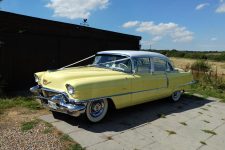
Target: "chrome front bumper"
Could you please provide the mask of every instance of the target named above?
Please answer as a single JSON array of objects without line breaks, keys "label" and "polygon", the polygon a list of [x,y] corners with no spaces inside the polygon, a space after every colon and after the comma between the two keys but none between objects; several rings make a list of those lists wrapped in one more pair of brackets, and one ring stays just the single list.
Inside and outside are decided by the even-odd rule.
[{"label": "chrome front bumper", "polygon": [[80,103],[76,102],[73,100],[69,99],[68,95],[66,93],[53,90],[41,87],[41,86],[38,85],[31,88],[30,89],[30,90],[37,98],[41,100],[42,105],[46,108],[52,111],[60,112],[62,113],[69,114],[69,115],[77,117],[81,115],[80,114],[84,113],[86,108],[86,103]]}]

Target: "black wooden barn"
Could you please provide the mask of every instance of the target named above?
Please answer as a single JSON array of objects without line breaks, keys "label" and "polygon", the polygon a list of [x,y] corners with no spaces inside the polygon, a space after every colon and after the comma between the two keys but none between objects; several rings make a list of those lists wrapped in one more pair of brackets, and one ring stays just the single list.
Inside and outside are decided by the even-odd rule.
[{"label": "black wooden barn", "polygon": [[0,11],[0,86],[4,85],[9,90],[20,90],[25,89],[34,84],[33,73],[44,70],[58,68],[94,54],[98,51],[118,49],[127,49],[132,50],[141,48],[139,44],[141,37],[119,33],[77,25],[53,21],[37,18]]}]

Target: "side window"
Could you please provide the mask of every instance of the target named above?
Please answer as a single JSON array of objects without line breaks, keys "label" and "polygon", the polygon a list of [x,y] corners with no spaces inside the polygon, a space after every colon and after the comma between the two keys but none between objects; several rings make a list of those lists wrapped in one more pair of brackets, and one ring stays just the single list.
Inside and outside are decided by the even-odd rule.
[{"label": "side window", "polygon": [[166,61],[165,60],[155,57],[154,59],[153,57],[154,67],[154,71],[166,71],[166,66],[167,68]]},{"label": "side window", "polygon": [[138,73],[150,73],[151,69],[151,63],[150,58],[146,58],[148,57],[144,58],[136,58],[135,61],[135,71]]}]

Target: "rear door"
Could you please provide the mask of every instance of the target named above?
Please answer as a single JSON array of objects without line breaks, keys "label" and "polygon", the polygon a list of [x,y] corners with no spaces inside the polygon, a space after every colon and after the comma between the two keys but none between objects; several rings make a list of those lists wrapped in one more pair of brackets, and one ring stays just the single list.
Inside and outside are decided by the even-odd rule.
[{"label": "rear door", "polygon": [[132,103],[133,105],[142,103],[153,100],[158,99],[158,97],[160,97],[162,90],[167,88],[167,80],[166,76],[165,71],[154,71],[154,65],[153,58],[146,58],[142,57],[144,58],[136,58],[135,63],[135,68],[136,72],[132,81]]}]

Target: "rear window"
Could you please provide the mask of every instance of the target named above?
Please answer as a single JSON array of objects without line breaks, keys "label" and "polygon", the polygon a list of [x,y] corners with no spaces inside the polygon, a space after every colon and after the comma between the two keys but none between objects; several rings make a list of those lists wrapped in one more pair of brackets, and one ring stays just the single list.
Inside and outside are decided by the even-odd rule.
[{"label": "rear window", "polygon": [[155,57],[153,58],[154,66],[154,71],[166,71],[166,66],[167,68],[166,61],[160,58]]},{"label": "rear window", "polygon": [[148,57],[144,58],[136,58],[134,61],[135,65],[134,63],[135,67],[135,72],[142,73],[147,73],[151,72],[151,63],[150,58],[146,58]]}]

